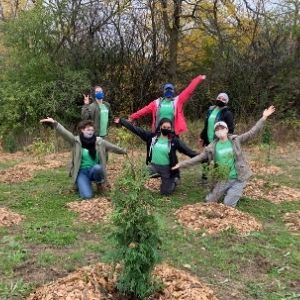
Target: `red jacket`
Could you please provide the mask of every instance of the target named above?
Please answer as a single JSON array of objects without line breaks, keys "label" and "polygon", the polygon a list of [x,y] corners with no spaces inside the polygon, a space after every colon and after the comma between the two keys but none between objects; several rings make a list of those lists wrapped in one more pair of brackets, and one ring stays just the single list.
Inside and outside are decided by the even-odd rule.
[{"label": "red jacket", "polygon": [[[183,110],[183,106],[189,99],[196,88],[203,80],[203,75],[199,75],[193,79],[189,85],[177,96],[174,99],[175,116],[174,117],[174,126],[175,134],[179,135],[187,130],[187,126],[184,115]],[[157,119],[158,111],[157,111],[161,98],[157,98],[159,99],[154,100],[148,105],[139,110],[131,115],[129,117],[133,120],[139,119],[139,118],[151,113],[152,115],[152,131],[155,132],[157,125]]]}]

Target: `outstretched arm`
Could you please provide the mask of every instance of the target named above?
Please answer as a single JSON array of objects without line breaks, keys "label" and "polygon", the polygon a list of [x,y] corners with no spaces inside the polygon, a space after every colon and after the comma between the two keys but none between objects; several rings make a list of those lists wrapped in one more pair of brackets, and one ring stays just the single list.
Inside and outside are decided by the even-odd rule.
[{"label": "outstretched arm", "polygon": [[115,118],[114,121],[116,124],[120,124],[125,127],[133,133],[140,137],[143,141],[146,141],[151,137],[152,133],[143,129],[143,128],[136,126],[132,124],[123,118]]},{"label": "outstretched arm", "polygon": [[182,153],[190,157],[194,157],[198,155],[199,153],[196,152],[191,149],[183,142],[179,139],[178,138],[177,150]]},{"label": "outstretched arm", "polygon": [[205,149],[202,153],[190,159],[185,160],[181,162],[180,162],[173,167],[172,166],[172,170],[176,170],[176,169],[189,167],[195,165],[204,161],[207,161],[208,158],[206,150]]},{"label": "outstretched arm", "polygon": [[42,119],[41,118],[40,123],[51,124],[54,129],[66,140],[71,143],[72,143],[75,141],[75,137],[71,132],[66,129],[59,123],[55,120],[53,118],[47,117],[46,119]]},{"label": "outstretched arm", "polygon": [[206,76],[204,75],[200,75],[196,77],[195,77],[190,83],[179,95],[179,97],[178,102],[182,104],[189,100],[197,86],[204,80],[206,79]]},{"label": "outstretched arm", "polygon": [[247,132],[238,136],[239,139],[241,143],[245,142],[251,139],[263,128],[264,124],[264,123],[269,116],[274,113],[275,109],[275,107],[274,106],[270,106],[270,107],[264,110],[262,118]]},{"label": "outstretched arm", "polygon": [[103,142],[107,150],[108,151],[113,152],[119,154],[125,154],[127,153],[125,149],[119,147],[103,139]]},{"label": "outstretched arm", "polygon": [[129,118],[131,120],[135,120],[140,118],[148,114],[151,114],[154,109],[155,111],[155,100],[153,101],[149,104],[136,112],[130,115]]}]

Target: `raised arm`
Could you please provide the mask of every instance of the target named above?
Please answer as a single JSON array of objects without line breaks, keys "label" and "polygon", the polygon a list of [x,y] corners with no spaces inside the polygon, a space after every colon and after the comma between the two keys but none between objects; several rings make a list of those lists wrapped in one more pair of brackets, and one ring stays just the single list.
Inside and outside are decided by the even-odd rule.
[{"label": "raised arm", "polygon": [[148,114],[151,114],[155,109],[155,100],[153,101],[149,104],[141,109],[134,113],[129,116],[129,119],[134,120],[138,119]]},{"label": "raised arm", "polygon": [[127,119],[121,118],[115,118],[114,122],[117,124],[120,124],[125,127],[133,133],[140,137],[143,141],[147,141],[150,137],[151,139],[152,133],[148,131],[147,131],[140,127],[136,126],[135,126],[126,120]]},{"label": "raised arm", "polygon": [[54,129],[67,141],[71,143],[71,144],[75,142],[75,136],[69,131],[62,126],[62,125],[52,118],[46,117],[48,118],[40,120],[40,123],[51,124]]},{"label": "raised arm", "polygon": [[247,132],[238,136],[239,139],[241,143],[243,143],[255,137],[258,132],[262,129],[267,118],[275,111],[275,107],[274,106],[270,106],[269,108],[264,110],[263,115],[253,127]]},{"label": "raised arm", "polygon": [[195,77],[190,83],[179,95],[179,97],[178,102],[182,104],[189,100],[197,86],[204,80],[206,79],[206,76],[204,75],[200,75],[196,77]]},{"label": "raised arm", "polygon": [[81,109],[81,119],[83,120],[87,120],[91,119],[91,117],[90,102],[89,95],[87,95],[83,94],[84,100],[83,99],[84,104]]}]

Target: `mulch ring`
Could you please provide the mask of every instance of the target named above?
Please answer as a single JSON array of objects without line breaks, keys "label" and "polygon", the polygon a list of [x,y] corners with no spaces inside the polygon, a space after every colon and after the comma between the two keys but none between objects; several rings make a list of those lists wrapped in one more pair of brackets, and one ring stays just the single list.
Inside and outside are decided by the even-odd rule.
[{"label": "mulch ring", "polygon": [[294,211],[296,212],[286,213],[283,217],[284,222],[285,220],[285,225],[288,227],[289,231],[296,234],[300,234],[300,211]]},{"label": "mulch ring", "polygon": [[104,222],[108,220],[108,216],[111,214],[112,208],[111,202],[105,198],[100,197],[102,198],[97,198],[90,200],[85,200],[68,203],[66,206],[71,210],[76,212],[79,213],[79,219],[82,221],[92,223],[97,223]]},{"label": "mulch ring", "polygon": [[273,183],[259,179],[253,178],[248,182],[246,187],[245,187],[243,195],[256,200],[266,199],[276,204],[281,203],[287,201],[295,201],[300,200],[300,190],[278,184]]},{"label": "mulch ring", "polygon": [[[131,299],[117,293],[115,286],[116,284],[116,274],[112,274],[112,269],[110,266],[100,263],[96,265],[84,267],[52,283],[43,286],[39,288],[26,299],[29,300],[74,300],[87,299],[92,300],[111,299],[120,300]],[[154,274],[164,282],[165,289],[148,298],[148,300],[172,300],[176,299],[187,300],[217,300],[212,290],[202,283],[195,277],[191,276],[187,272],[175,269],[166,265],[160,265],[155,269]]]},{"label": "mulch ring", "polygon": [[27,181],[31,180],[34,175],[36,171],[51,169],[58,168],[66,165],[66,161],[67,155],[66,153],[58,153],[54,154],[51,154],[44,157],[43,160],[30,159],[22,162],[10,168],[0,171],[0,183],[15,183]]},{"label": "mulch ring", "polygon": [[150,178],[146,180],[145,184],[145,188],[146,188],[153,192],[158,192],[160,191],[161,179],[159,178]]},{"label": "mulch ring", "polygon": [[278,175],[283,173],[283,171],[280,167],[273,165],[266,164],[263,162],[259,160],[252,160],[254,161],[250,161],[250,167],[252,171],[256,174],[271,175]]},{"label": "mulch ring", "polygon": [[1,208],[0,206],[0,227],[9,226],[11,226],[19,223],[22,221],[23,217],[18,214],[13,212],[6,208]]},{"label": "mulch ring", "polygon": [[239,233],[246,234],[252,231],[258,231],[262,229],[262,224],[258,222],[255,218],[246,213],[240,211],[234,208],[217,203],[196,203],[196,204],[184,206],[175,212],[175,216],[176,215],[180,224],[191,229],[195,230],[199,230],[203,229],[207,231],[208,234],[214,234],[233,228]]}]

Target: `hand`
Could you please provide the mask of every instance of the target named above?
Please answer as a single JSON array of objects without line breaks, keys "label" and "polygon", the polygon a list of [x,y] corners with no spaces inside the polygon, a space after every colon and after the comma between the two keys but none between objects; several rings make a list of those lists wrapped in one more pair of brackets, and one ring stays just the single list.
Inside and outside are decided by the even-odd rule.
[{"label": "hand", "polygon": [[56,121],[52,118],[48,117],[46,119],[42,119],[41,118],[40,123],[55,123]]},{"label": "hand", "polygon": [[120,122],[120,118],[116,117],[115,119],[114,117],[114,123],[119,124]]},{"label": "hand", "polygon": [[174,170],[181,168],[180,167],[178,163],[170,169]]},{"label": "hand", "polygon": [[87,95],[83,94],[84,99],[83,100],[85,105],[88,105],[90,102],[89,95]]},{"label": "hand", "polygon": [[129,116],[127,120],[128,122],[132,123],[133,121],[133,119]]},{"label": "hand", "polygon": [[205,80],[206,79],[206,75],[199,75],[202,80]]},{"label": "hand", "polygon": [[275,108],[273,105],[268,108],[264,110],[263,115],[264,120],[266,120],[270,115],[274,113],[275,109]]}]

